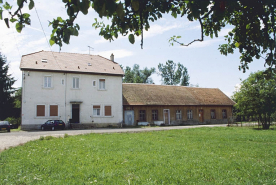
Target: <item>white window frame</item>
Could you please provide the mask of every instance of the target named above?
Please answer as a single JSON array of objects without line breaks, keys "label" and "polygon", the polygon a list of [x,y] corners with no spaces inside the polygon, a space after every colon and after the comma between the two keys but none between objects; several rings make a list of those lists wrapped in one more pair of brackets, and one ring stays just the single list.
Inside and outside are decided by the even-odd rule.
[{"label": "white window frame", "polygon": [[[92,105],[92,113],[94,117],[100,117],[101,115],[101,105],[99,104],[94,104],[96,105]],[[94,106],[100,106],[100,108],[95,108],[96,111],[97,109],[97,114],[94,114]],[[98,109],[99,111],[99,116],[98,113]]]},{"label": "white window frame", "polygon": [[176,120],[182,120],[182,111],[180,110],[176,110]]},{"label": "white window frame", "polygon": [[190,110],[187,110],[187,119],[189,120],[193,119],[193,112],[190,108]]},{"label": "white window frame", "polygon": [[[98,86],[99,90],[106,90],[106,79],[105,78],[101,78],[98,80],[99,84],[99,88]],[[101,80],[104,80],[104,87],[102,87],[101,82]]]},{"label": "white window frame", "polygon": [[[80,89],[80,78],[78,77],[73,77],[72,82],[72,88],[75,89]],[[78,79],[78,83],[77,85],[77,81]]]},{"label": "white window frame", "polygon": [[54,86],[52,84],[53,80],[51,75],[45,75],[43,78],[43,88],[51,88]]}]

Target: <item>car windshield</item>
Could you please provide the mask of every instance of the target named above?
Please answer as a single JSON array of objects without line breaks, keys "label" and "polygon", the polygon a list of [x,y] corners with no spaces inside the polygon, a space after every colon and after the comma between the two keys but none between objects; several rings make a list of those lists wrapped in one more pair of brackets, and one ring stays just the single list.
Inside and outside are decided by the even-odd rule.
[{"label": "car windshield", "polygon": [[9,125],[8,121],[0,121],[0,125]]}]

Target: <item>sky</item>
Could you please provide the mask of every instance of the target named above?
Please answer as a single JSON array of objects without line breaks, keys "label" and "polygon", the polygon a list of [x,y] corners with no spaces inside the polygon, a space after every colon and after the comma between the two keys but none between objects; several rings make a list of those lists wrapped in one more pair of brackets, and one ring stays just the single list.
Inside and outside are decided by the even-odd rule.
[{"label": "sky", "polygon": [[[67,19],[66,10],[61,0],[57,1],[36,0],[34,9],[30,10],[26,7],[22,11],[31,14],[31,25],[24,28],[21,33],[16,32],[15,25],[11,24],[9,30],[5,25],[4,21],[0,20],[0,52],[7,57],[7,61],[9,64],[9,73],[17,80],[13,87],[21,87],[22,82],[21,73],[19,66],[22,55],[24,55],[44,50],[44,51],[65,52],[89,54],[89,46],[94,48],[90,50],[90,54],[96,55],[100,55],[109,59],[111,54],[114,54],[115,61],[125,67],[128,66],[132,68],[134,64],[139,64],[140,69],[155,67],[157,72],[151,76],[155,84],[162,84],[161,76],[158,73],[158,64],[161,63],[165,64],[167,60],[172,60],[176,63],[181,63],[187,68],[191,84],[206,88],[218,88],[228,96],[232,96],[236,86],[239,86],[240,82],[248,77],[250,73],[265,69],[264,66],[265,59],[255,60],[249,65],[249,69],[244,73],[238,69],[240,63],[238,51],[227,56],[221,55],[218,49],[220,44],[225,44],[224,36],[232,29],[228,26],[222,30],[217,38],[213,38],[205,37],[203,42],[196,42],[187,47],[177,45],[171,46],[168,42],[171,36],[176,35],[183,36],[179,41],[186,44],[201,37],[199,22],[191,22],[185,17],[174,18],[169,15],[165,15],[156,22],[151,23],[149,31],[144,32],[143,50],[140,45],[141,37],[135,37],[135,43],[131,44],[128,40],[128,37],[120,36],[115,40],[110,42],[99,35],[99,31],[92,27],[95,18],[99,18],[92,8],[87,15],[79,14],[76,23],[80,24],[79,37],[72,36],[69,45],[64,44],[60,51],[60,47],[54,44],[51,48],[48,43],[51,33],[51,29],[48,22],[59,16]],[[6,17],[7,12],[3,12],[3,17]],[[14,0],[8,2],[17,3]]]}]

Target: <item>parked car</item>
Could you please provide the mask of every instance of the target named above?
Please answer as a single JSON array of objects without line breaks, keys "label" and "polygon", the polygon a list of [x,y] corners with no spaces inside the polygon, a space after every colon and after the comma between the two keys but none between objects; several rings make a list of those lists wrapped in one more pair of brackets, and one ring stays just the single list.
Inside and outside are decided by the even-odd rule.
[{"label": "parked car", "polygon": [[50,130],[63,129],[65,128],[65,123],[61,120],[49,120],[47,121],[43,124],[41,126],[41,130],[45,130],[50,129]]},{"label": "parked car", "polygon": [[7,121],[0,121],[0,131],[5,131],[10,132],[10,128],[11,130],[9,122]]}]

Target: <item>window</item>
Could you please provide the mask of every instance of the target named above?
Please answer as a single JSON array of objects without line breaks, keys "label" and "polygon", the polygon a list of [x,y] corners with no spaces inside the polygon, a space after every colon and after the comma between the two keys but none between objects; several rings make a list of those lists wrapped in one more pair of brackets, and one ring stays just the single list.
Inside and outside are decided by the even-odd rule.
[{"label": "window", "polygon": [[158,110],[152,110],[152,120],[158,120]]},{"label": "window", "polygon": [[222,112],[222,118],[225,119],[227,118],[227,113],[226,109],[223,109]]},{"label": "window", "polygon": [[105,116],[111,116],[112,115],[111,110],[111,106],[105,106]]},{"label": "window", "polygon": [[93,87],[96,87],[96,82],[97,81],[93,80]]},{"label": "window", "polygon": [[44,117],[45,115],[45,105],[37,105],[36,112],[36,116],[39,117]]},{"label": "window", "polygon": [[139,121],[146,121],[146,111],[144,110],[140,110],[139,113]]},{"label": "window", "polygon": [[44,76],[44,88],[51,88],[51,76]]},{"label": "window", "polygon": [[94,105],[93,108],[93,116],[100,116],[100,105]]},{"label": "window", "polygon": [[79,78],[77,77],[73,77],[73,89],[79,89]]},{"label": "window", "polygon": [[64,86],[65,81],[63,78],[61,81],[62,86],[63,84]]},{"label": "window", "polygon": [[182,118],[182,114],[181,110],[176,110],[176,120],[181,120]]},{"label": "window", "polygon": [[215,110],[213,109],[211,109],[211,119],[216,119]]},{"label": "window", "polygon": [[99,79],[99,89],[101,90],[105,90],[105,79]]},{"label": "window", "polygon": [[50,116],[58,116],[58,105],[50,105]]},{"label": "window", "polygon": [[192,110],[188,110],[187,113],[187,119],[193,119],[193,115]]}]

